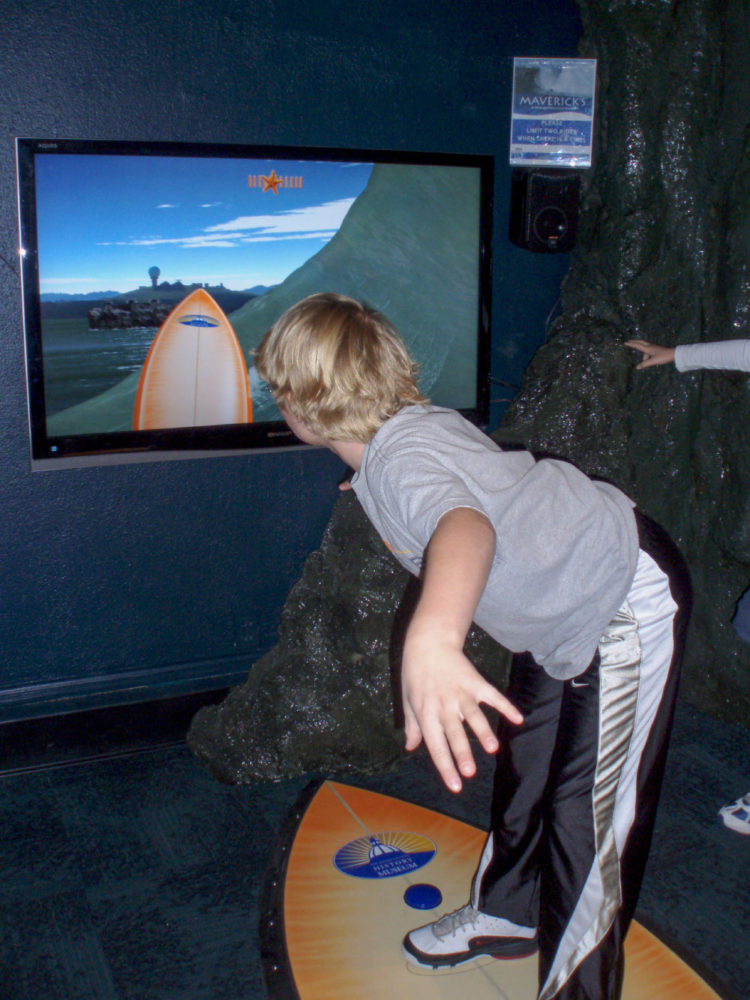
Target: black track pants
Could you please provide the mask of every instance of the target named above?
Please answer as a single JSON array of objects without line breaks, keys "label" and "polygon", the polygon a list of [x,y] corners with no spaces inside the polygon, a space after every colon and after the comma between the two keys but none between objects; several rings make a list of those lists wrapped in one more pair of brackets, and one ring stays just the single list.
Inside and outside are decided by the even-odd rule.
[{"label": "black track pants", "polygon": [[549,676],[526,653],[515,657],[507,696],[526,716],[520,728],[502,723],[493,799],[491,829],[472,889],[472,902],[481,910],[538,929],[540,946],[540,1000],[618,1000],[622,987],[624,938],[636,904],[651,838],[674,709],[690,603],[689,577],[677,550],[658,526],[638,515],[642,554],[627,600],[604,633],[592,663],[577,677],[562,682]]}]

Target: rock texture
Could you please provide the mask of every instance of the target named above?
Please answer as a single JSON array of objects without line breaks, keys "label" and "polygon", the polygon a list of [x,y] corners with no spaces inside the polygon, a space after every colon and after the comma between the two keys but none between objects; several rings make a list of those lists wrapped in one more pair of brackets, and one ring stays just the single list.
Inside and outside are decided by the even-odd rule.
[{"label": "rock texture", "polygon": [[[388,552],[368,522],[352,492],[338,499],[319,550],[310,556],[283,609],[278,644],[253,667],[246,683],[233,689],[221,705],[205,707],[194,717],[188,736],[188,745],[220,782],[233,783],[283,779],[314,770],[336,775],[377,773],[401,758],[403,742],[402,717],[397,695],[402,631],[419,588]],[[506,682],[509,659],[506,651],[478,629],[471,630],[466,651],[487,676],[500,686]]]},{"label": "rock texture", "polygon": [[496,435],[569,458],[585,470],[614,481],[669,530],[686,556],[692,572],[696,604],[681,694],[690,703],[725,720],[750,723],[750,648],[737,638],[729,622],[737,599],[750,583],[750,377],[735,373],[677,373],[672,366],[635,372],[636,356],[621,344],[634,336],[667,345],[750,336],[750,8],[745,0],[578,0],[585,28],[580,55],[599,58],[598,123],[594,169],[586,174],[577,248],[563,287],[562,311],[527,371],[520,392]]}]

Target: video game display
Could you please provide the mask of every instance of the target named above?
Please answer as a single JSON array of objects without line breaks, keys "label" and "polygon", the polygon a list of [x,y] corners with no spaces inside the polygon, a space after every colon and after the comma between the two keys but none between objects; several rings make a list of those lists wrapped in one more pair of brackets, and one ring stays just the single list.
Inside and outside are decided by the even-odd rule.
[{"label": "video game display", "polygon": [[385,313],[400,331],[420,367],[420,389],[437,404],[455,407],[479,422],[486,420],[489,335],[489,274],[492,162],[488,157],[344,150],[36,140],[17,139],[22,280],[32,460],[158,453],[274,448],[298,443],[283,423],[272,397],[255,372],[252,351],[283,310],[313,292],[336,291],[359,298]]}]

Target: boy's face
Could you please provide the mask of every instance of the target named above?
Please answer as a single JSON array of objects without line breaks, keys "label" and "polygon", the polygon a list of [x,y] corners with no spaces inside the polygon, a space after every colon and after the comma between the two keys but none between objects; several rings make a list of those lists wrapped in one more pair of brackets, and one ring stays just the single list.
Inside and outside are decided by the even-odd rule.
[{"label": "boy's face", "polygon": [[285,422],[298,439],[306,444],[324,446],[328,446],[329,442],[317,435],[297,416],[289,409],[285,399],[277,400],[277,405]]}]

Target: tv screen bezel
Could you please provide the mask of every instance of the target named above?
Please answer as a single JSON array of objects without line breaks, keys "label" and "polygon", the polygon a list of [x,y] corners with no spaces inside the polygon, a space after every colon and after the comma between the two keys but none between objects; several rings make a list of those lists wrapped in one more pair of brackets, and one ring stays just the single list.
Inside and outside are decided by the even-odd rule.
[{"label": "tv screen bezel", "polygon": [[489,416],[491,281],[494,157],[483,154],[286,145],[71,139],[16,138],[20,270],[31,466],[33,470],[206,457],[215,457],[309,447],[298,441],[283,421],[131,431],[117,431],[56,437],[48,434],[45,399],[35,168],[36,154],[69,154],[298,160],[435,165],[472,167],[479,171],[480,195],[478,246],[476,405],[460,411],[477,426],[486,427]]}]

